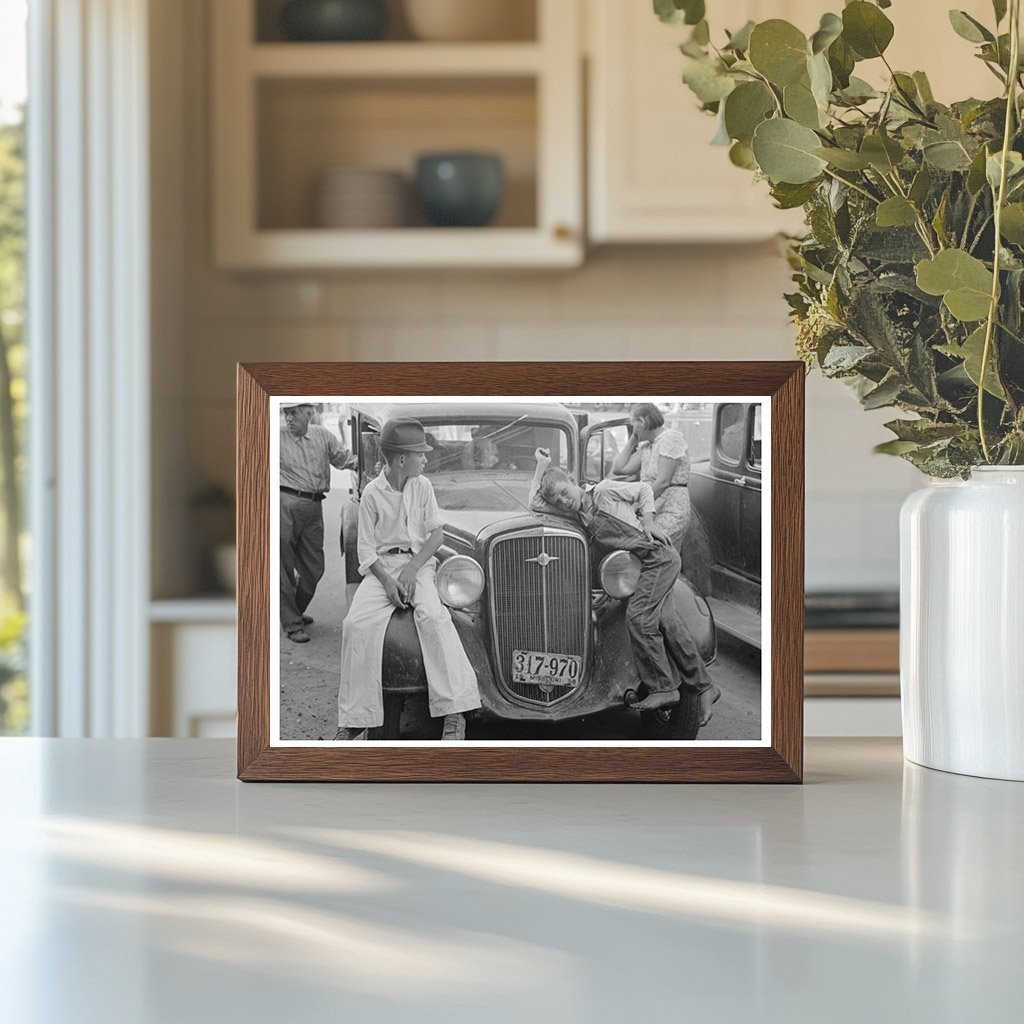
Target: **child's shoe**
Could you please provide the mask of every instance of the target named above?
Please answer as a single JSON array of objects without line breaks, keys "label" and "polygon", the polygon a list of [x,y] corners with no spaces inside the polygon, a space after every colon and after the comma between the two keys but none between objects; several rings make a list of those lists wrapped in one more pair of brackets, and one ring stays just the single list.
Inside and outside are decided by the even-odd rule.
[{"label": "child's shoe", "polygon": [[343,727],[339,727],[335,737],[335,741],[364,741],[368,739],[368,728]]},{"label": "child's shoe", "polygon": [[466,720],[464,714],[460,713],[445,715],[441,740],[450,741],[464,741],[466,737]]}]

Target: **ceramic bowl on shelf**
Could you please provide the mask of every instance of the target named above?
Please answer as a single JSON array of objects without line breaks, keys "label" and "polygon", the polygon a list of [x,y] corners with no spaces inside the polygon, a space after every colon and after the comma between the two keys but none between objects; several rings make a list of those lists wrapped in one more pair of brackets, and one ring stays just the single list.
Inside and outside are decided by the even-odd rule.
[{"label": "ceramic bowl on shelf", "polygon": [[419,39],[425,41],[477,41],[522,40],[535,38],[535,0],[404,0],[404,10],[411,32]]},{"label": "ceramic bowl on shelf", "polygon": [[487,225],[496,215],[504,195],[504,174],[502,159],[495,154],[480,152],[447,152],[422,155],[417,161],[416,176],[416,190],[422,208],[429,222],[435,226],[456,227],[478,227]]},{"label": "ceramic bowl on shelf", "polygon": [[286,39],[293,41],[361,41],[378,40],[384,36],[388,20],[387,0],[290,0],[281,12],[281,24]]},{"label": "ceramic bowl on shelf", "polygon": [[316,198],[316,221],[318,228],[359,229],[397,228],[405,225],[408,202],[408,185],[406,177],[398,172],[359,167],[341,167],[326,171],[320,178]]}]

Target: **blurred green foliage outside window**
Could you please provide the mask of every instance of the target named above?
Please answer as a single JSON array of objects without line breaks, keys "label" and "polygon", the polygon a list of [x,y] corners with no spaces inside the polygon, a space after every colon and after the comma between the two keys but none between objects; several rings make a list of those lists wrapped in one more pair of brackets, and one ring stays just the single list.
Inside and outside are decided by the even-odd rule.
[{"label": "blurred green foliage outside window", "polygon": [[25,32],[8,30],[14,25],[24,25],[24,4],[18,0],[0,0],[3,30],[0,34],[0,64],[6,73],[0,73],[0,734],[21,734],[29,728],[29,713],[26,638],[26,564],[29,552],[25,508],[27,386],[26,379],[28,357],[25,336],[25,124],[24,79],[15,69],[24,68]]}]

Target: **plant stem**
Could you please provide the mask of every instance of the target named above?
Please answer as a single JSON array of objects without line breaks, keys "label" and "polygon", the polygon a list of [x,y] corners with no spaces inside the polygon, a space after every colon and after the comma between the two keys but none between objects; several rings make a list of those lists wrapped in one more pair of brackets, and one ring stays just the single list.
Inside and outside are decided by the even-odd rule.
[{"label": "plant stem", "polygon": [[864,196],[877,206],[880,200],[860,186],[837,175],[826,167],[823,172],[834,180],[850,188]]},{"label": "plant stem", "polygon": [[976,234],[974,239],[967,252],[973,253],[989,224],[992,220],[992,215],[990,214],[985,216]]},{"label": "plant stem", "polygon": [[768,90],[774,102],[777,116],[781,117],[785,116],[782,104],[780,99],[776,93],[774,88],[767,78],[755,71],[754,75]]},{"label": "plant stem", "polygon": [[967,214],[965,220],[965,225],[962,239],[961,240],[961,247],[965,246],[967,242],[967,236],[971,222],[973,218],[977,201],[978,192],[971,196]]},{"label": "plant stem", "polygon": [[986,375],[991,352],[993,334],[998,312],[999,290],[1001,263],[1001,222],[1006,190],[1008,155],[1010,151],[1016,110],[1016,91],[1018,83],[1019,55],[1019,24],[1020,0],[1010,0],[1010,17],[1009,30],[1011,50],[1010,55],[1010,72],[1007,83],[1006,110],[998,191],[995,197],[993,270],[990,303],[979,375],[978,396],[978,414],[979,434],[985,461],[991,464],[992,458],[984,421],[984,402]]},{"label": "plant stem", "polygon": [[997,321],[997,327],[1019,343],[1024,344],[1024,338],[1012,330],[1005,324],[1001,321]]},{"label": "plant stem", "polygon": [[[898,176],[898,172],[894,168],[891,175],[882,175],[883,179],[890,184],[896,193],[910,204],[914,212],[917,223],[916,228],[919,235],[932,257],[936,256],[936,251],[932,243],[930,228],[922,213],[913,202],[911,202]],[[940,240],[936,237],[935,242],[942,248]]]}]

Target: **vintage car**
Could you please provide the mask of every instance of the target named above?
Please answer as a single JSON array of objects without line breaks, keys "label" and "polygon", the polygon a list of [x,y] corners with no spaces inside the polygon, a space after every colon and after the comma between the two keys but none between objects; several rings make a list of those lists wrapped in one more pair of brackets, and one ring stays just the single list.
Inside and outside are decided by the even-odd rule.
[{"label": "vintage car", "polygon": [[[352,443],[358,457],[357,481],[343,513],[341,538],[350,596],[358,584],[358,505],[363,488],[381,469],[378,441],[381,426],[391,414],[415,417],[424,425],[433,449],[425,467],[446,520],[436,583],[479,678],[483,718],[556,722],[583,718],[630,703],[644,691],[634,665],[625,620],[625,604],[635,585],[640,563],[625,551],[598,556],[580,526],[563,517],[532,513],[528,501],[537,447],[549,449],[554,464],[593,483],[607,475],[625,430],[623,419],[586,426],[586,414],[574,414],[563,406],[526,403],[416,403],[394,409],[377,405],[355,410],[350,423]],[[396,610],[389,625],[384,648],[385,722],[379,738],[396,738],[404,697],[427,689],[421,653],[411,610]],[[714,621],[705,601],[680,577],[671,596],[709,663],[717,653]],[[698,728],[696,701],[684,693],[684,699],[670,711],[642,713],[644,735],[653,738],[695,738]]]},{"label": "vintage car", "polygon": [[711,606],[718,629],[760,649],[761,645],[762,429],[760,404],[734,402],[715,406],[709,459],[692,464],[689,485],[692,506],[697,514],[683,546],[684,571]]}]

